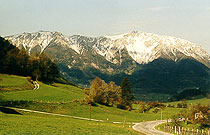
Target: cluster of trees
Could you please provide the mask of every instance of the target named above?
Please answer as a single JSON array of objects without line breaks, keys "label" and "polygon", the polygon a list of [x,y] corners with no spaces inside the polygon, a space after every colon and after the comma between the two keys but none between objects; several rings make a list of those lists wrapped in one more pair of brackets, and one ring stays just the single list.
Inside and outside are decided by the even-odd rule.
[{"label": "cluster of trees", "polygon": [[[208,105],[203,105],[197,104],[195,105],[191,105],[188,110],[186,109],[181,110],[179,114],[177,115],[179,116],[183,118],[184,118],[185,124],[188,124],[188,121],[192,122],[190,123],[199,124],[201,128],[202,127],[210,126],[210,106]],[[177,123],[179,124],[178,121]]]},{"label": "cluster of trees", "polygon": [[148,103],[142,101],[138,101],[138,105],[137,110],[139,113],[145,113],[151,110],[152,109],[154,109],[153,112],[156,113],[161,109],[164,109],[165,107],[165,105],[160,102],[156,101],[152,102],[148,102]]},{"label": "cluster of trees", "polygon": [[103,80],[97,77],[91,82],[90,89],[87,91],[86,92],[87,96],[85,100],[89,103],[97,103],[109,106],[112,106],[117,107],[122,109],[131,110],[132,108],[132,104],[133,96],[131,90],[131,86],[129,82],[128,78],[124,78],[122,82],[121,86],[117,86],[114,82],[107,83]]},{"label": "cluster of trees", "polygon": [[39,80],[44,82],[49,83],[53,82],[55,79],[59,77],[59,71],[57,67],[56,63],[46,56],[47,55],[42,54],[38,56],[37,55],[31,56],[30,57],[24,49],[20,50],[11,44],[6,40],[4,38],[0,37],[0,73],[12,74],[16,75],[25,76],[31,76],[33,80]]},{"label": "cluster of trees", "polygon": [[177,104],[177,108],[187,108],[188,106],[186,101],[182,101],[178,103]]},{"label": "cluster of trees", "polygon": [[[205,105],[195,104],[197,105],[192,105],[190,109],[189,118],[193,123],[198,123],[204,125],[209,125],[210,127],[210,107],[209,105]],[[196,114],[199,114],[197,118],[196,119]]]}]

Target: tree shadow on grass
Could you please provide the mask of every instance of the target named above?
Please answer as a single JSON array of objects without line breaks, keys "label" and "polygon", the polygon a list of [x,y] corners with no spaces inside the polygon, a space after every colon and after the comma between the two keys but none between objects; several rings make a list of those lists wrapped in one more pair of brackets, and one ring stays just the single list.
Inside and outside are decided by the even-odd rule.
[{"label": "tree shadow on grass", "polygon": [[22,115],[22,114],[13,109],[8,108],[4,107],[0,107],[0,112],[7,114],[13,114]]}]

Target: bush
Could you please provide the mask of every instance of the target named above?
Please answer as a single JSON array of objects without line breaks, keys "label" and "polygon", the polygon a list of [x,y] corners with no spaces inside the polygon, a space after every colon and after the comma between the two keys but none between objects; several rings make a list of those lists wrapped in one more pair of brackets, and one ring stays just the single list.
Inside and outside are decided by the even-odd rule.
[{"label": "bush", "polygon": [[151,110],[151,108],[154,108],[156,107],[164,109],[165,107],[165,105],[160,102],[156,101],[152,102],[149,102],[148,104]]},{"label": "bush", "polygon": [[179,117],[175,115],[173,115],[171,119],[172,126],[177,126],[178,127],[182,125],[180,119],[179,121]]},{"label": "bush", "polygon": [[177,104],[177,108],[187,108],[187,104],[186,101],[181,101],[181,102]]},{"label": "bush", "polygon": [[139,113],[144,113],[149,111],[150,109],[149,105],[145,102],[141,101],[138,103],[138,105],[137,109]]},{"label": "bush", "polygon": [[155,114],[156,112],[157,114],[160,109],[156,107],[156,109],[155,107],[153,111]]},{"label": "bush", "polygon": [[209,100],[210,98],[210,93],[207,93],[206,96]]}]

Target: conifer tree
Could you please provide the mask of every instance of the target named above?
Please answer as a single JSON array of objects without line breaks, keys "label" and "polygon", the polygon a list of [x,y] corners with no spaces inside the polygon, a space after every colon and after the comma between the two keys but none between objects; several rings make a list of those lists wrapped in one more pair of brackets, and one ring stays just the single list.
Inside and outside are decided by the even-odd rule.
[{"label": "conifer tree", "polygon": [[127,108],[125,109],[131,110],[132,106],[132,101],[134,96],[133,95],[131,89],[131,85],[129,80],[126,76],[125,79],[124,77],[121,83],[122,95],[122,101],[123,103],[122,104]]}]

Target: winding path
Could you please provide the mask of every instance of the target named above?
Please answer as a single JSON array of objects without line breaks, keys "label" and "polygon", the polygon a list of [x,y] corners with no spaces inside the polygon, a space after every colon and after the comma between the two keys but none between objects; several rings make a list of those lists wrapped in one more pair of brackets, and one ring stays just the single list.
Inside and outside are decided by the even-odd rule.
[{"label": "winding path", "polygon": [[45,112],[37,111],[33,110],[23,109],[11,107],[4,107],[7,108],[21,111],[30,112],[42,114],[51,115],[64,117],[68,117],[76,119],[84,120],[95,121],[99,122],[103,122],[103,120],[92,119],[88,118],[80,117],[67,115],[59,114]]},{"label": "winding path", "polygon": [[166,123],[166,120],[156,120],[158,121],[154,121],[142,122],[137,124],[133,126],[133,129],[139,132],[143,133],[147,135],[174,135],[172,134],[163,132],[155,129],[155,126],[160,125],[158,124]]}]

